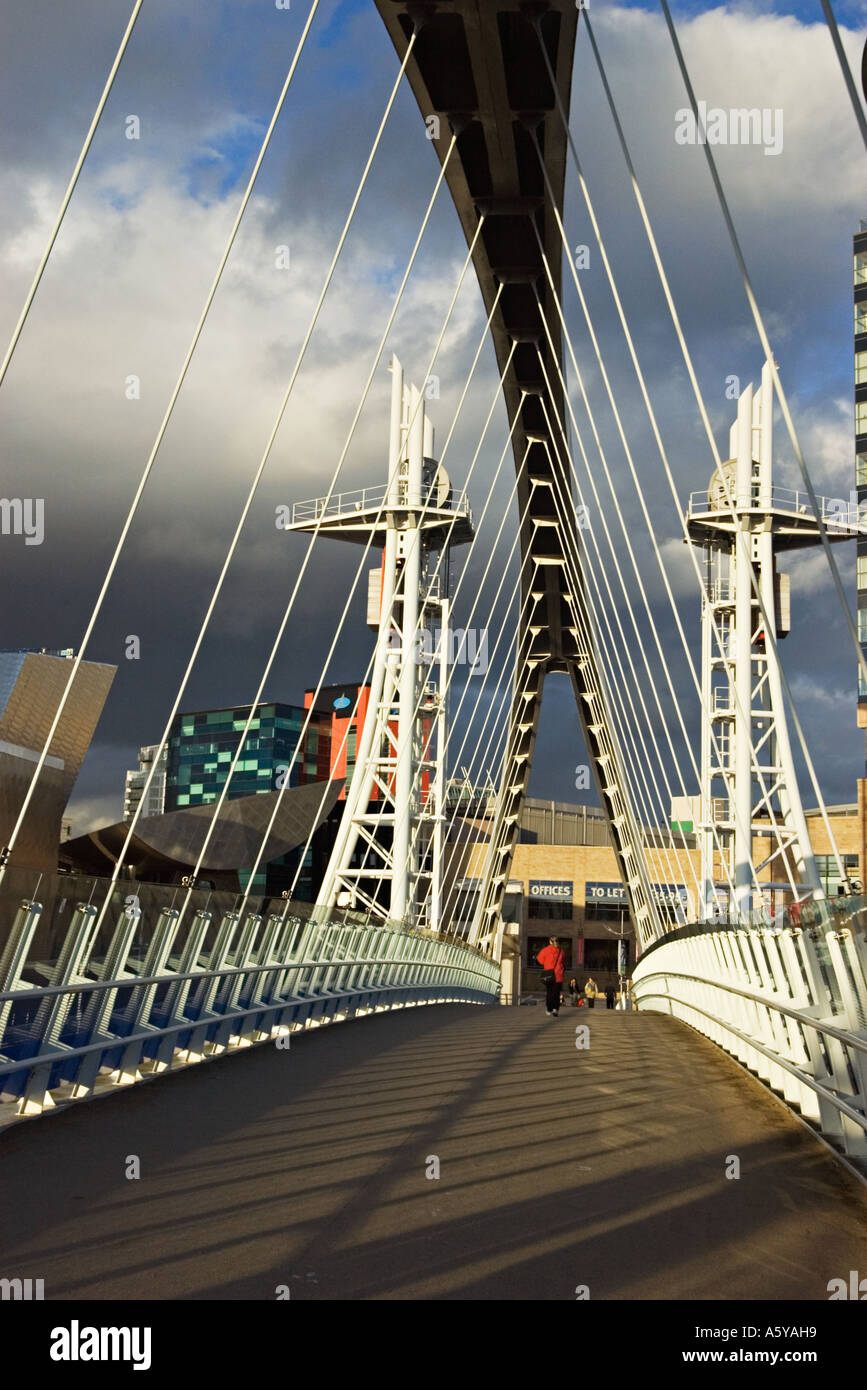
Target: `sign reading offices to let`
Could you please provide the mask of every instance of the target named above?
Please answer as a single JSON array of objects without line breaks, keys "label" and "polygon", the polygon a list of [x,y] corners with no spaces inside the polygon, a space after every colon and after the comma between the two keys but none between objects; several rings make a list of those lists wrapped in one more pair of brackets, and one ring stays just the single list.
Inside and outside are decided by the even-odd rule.
[{"label": "sign reading offices to let", "polygon": [[573,896],[573,881],[553,880],[531,880],[530,879],[528,896],[532,899],[539,900],[555,900],[572,902]]}]

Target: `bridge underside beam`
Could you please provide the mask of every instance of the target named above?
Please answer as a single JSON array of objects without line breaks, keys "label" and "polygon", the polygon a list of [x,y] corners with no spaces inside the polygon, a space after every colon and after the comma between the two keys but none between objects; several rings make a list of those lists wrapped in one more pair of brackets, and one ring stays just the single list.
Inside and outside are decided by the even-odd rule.
[{"label": "bridge underside beam", "polygon": [[[564,417],[560,377],[562,350],[558,316],[542,260],[541,243],[560,296],[562,243],[533,141],[538,140],[557,207],[562,210],[567,153],[565,134],[539,42],[541,33],[564,105],[568,110],[578,13],[574,0],[502,0],[494,6],[487,0],[375,0],[401,61],[415,29],[417,37],[406,73],[423,117],[439,116],[440,133],[433,143],[443,163],[454,132],[457,141],[445,177],[469,246],[482,216],[486,218],[474,252],[474,263],[487,313],[503,289],[490,325],[511,426],[518,419],[513,436],[519,516],[525,516],[521,534],[523,616],[492,863],[483,890],[483,921],[493,925],[499,918],[531,767],[546,672],[566,672],[571,678],[599,794],[611,821],[612,835],[634,911],[641,911],[643,895],[633,869],[628,873],[622,809],[607,792],[611,779],[589,726],[586,712],[601,687],[594,641],[578,643],[577,630],[593,633],[581,575],[570,558],[581,552],[568,469],[549,425]],[[550,328],[556,351],[555,359],[540,313]]]}]

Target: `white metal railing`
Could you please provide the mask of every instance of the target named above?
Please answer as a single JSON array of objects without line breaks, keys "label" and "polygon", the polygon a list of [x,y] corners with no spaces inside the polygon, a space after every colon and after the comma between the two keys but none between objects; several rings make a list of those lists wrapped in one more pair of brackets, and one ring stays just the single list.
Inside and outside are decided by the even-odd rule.
[{"label": "white metal railing", "polygon": [[[838,498],[818,497],[819,514],[825,525],[857,530],[867,535],[867,516],[864,503],[860,505],[852,498]],[[813,518],[816,514],[810,496],[806,491],[786,488],[774,485],[771,491],[771,508]],[[712,504],[706,489],[690,492],[688,510],[690,515],[715,514],[724,514],[730,511],[728,500],[724,496]],[[752,490],[747,504],[751,509],[760,509],[755,494]],[[736,491],[732,484],[732,498],[737,501]]]},{"label": "white metal railing", "polygon": [[[388,484],[338,493],[294,503],[292,507],[292,524],[308,523],[339,516],[346,516],[372,509],[379,510],[384,508],[388,490]],[[462,492],[459,496],[451,495],[444,508],[449,511],[471,516],[466,492]],[[429,496],[422,495],[422,500],[427,507],[440,509],[434,492]],[[400,505],[407,505],[406,482],[400,481]]]},{"label": "white metal railing", "polygon": [[373,507],[378,509],[383,505],[387,492],[387,484],[334,494],[329,497],[320,497],[295,503],[292,508],[292,524],[307,521],[314,521],[327,517],[336,516]]},{"label": "white metal railing", "polygon": [[[145,933],[137,895],[127,896],[102,955],[96,953],[97,906],[78,902],[53,962],[28,961],[43,911],[39,901],[23,900],[13,915],[9,934],[0,951],[0,1125],[242,1047],[273,1040],[286,1047],[291,1032],[389,1009],[442,1002],[494,1003],[499,990],[499,966],[466,943],[389,923],[369,927],[348,917],[320,923],[284,913],[194,911],[182,928],[169,892]],[[25,977],[40,973],[50,982],[38,987]]]},{"label": "white metal railing", "polygon": [[633,974],[634,992],[639,1009],[670,1013],[695,1027],[758,1075],[814,1125],[837,1148],[862,1164],[867,1160],[867,899],[861,897],[798,904],[761,926],[758,913],[755,925],[693,927],[681,930],[650,948],[640,959]]}]

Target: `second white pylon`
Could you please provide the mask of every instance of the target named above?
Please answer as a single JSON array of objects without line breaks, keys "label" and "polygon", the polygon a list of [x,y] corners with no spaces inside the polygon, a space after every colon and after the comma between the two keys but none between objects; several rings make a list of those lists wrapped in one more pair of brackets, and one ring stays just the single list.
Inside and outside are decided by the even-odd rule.
[{"label": "second white pylon", "polygon": [[[773,387],[770,367],[766,362],[758,392],[750,384],[738,398],[737,418],[730,430],[729,457],[714,474],[708,492],[691,494],[687,520],[689,538],[706,551],[706,579],[702,603],[702,716],[700,836],[703,894],[699,920],[715,920],[721,912],[731,920],[748,921],[752,910],[761,908],[764,880],[785,878],[794,898],[818,895],[821,891],[789,741],[777,644],[790,628],[789,576],[777,571],[777,554],[821,543],[819,519],[807,494],[776,486],[773,479]],[[829,499],[818,499],[829,541],[850,540],[858,531],[849,518],[841,521]]]},{"label": "second white pylon", "polygon": [[454,499],[448,476],[434,458],[434,431],[418,388],[406,385],[400,361],[391,357],[392,385],[387,484],[296,505],[289,530],[314,531],[382,550],[381,566],[370,574],[368,621],[376,624],[377,638],[366,711],[338,832],[317,899],[317,911],[354,910],[374,919],[394,919],[440,931],[442,854],[445,811],[449,629],[449,561],[451,547],[473,539],[472,517],[464,494]]}]

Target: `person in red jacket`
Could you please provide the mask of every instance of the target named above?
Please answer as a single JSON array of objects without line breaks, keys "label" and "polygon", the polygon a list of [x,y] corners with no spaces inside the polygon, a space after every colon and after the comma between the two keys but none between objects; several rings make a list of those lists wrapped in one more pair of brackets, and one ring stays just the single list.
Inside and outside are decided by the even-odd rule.
[{"label": "person in red jacket", "polygon": [[565,953],[560,947],[557,937],[551,937],[548,944],[537,954],[536,959],[543,972],[542,978],[546,989],[546,1011],[549,1016],[558,1016],[561,988],[565,973]]}]

